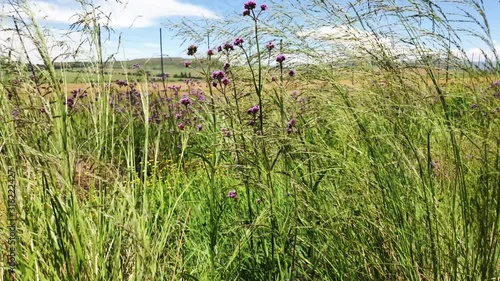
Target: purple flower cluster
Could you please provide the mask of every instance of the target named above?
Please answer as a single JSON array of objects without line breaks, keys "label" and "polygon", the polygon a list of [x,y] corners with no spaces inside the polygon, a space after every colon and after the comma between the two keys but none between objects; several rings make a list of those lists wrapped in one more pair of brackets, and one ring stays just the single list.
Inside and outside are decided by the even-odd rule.
[{"label": "purple flower cluster", "polygon": [[210,48],[207,52],[207,55],[210,56],[214,55],[214,51],[211,49]]},{"label": "purple flower cluster", "polygon": [[255,105],[253,106],[246,111],[248,112],[246,113],[251,114],[255,116],[256,114],[260,109],[259,105]]},{"label": "purple flower cluster", "polygon": [[195,45],[191,45],[188,47],[187,54],[187,55],[192,56],[197,52],[197,46]]},{"label": "purple flower cluster", "polygon": [[277,56],[276,61],[277,62],[281,64],[284,60],[285,62],[286,57],[282,54],[281,54]]},{"label": "purple flower cluster", "polygon": [[213,80],[214,79],[219,80],[219,81],[223,79],[225,75],[225,72],[220,70],[216,70],[218,71],[214,71],[211,76]]},{"label": "purple flower cluster", "polygon": [[128,84],[127,81],[123,80],[116,80],[115,83],[117,85],[120,87],[124,87],[129,85]]},{"label": "purple flower cluster", "polygon": [[237,200],[238,197],[237,194],[236,190],[231,190],[230,192],[229,190],[227,197],[233,199],[233,200]]},{"label": "purple flower cluster", "polygon": [[241,48],[241,46],[244,41],[242,38],[237,38],[235,39],[233,44],[236,46],[240,46]]},{"label": "purple flower cluster", "polygon": [[190,61],[186,61],[185,60],[184,65],[186,68],[190,67],[191,63]]},{"label": "purple flower cluster", "polygon": [[264,46],[270,51],[275,48],[275,45],[271,42],[269,42]]},{"label": "purple flower cluster", "polygon": [[181,104],[185,106],[187,106],[191,104],[191,100],[185,95],[180,99],[179,103],[180,101],[180,105]]},{"label": "purple flower cluster", "polygon": [[[252,13],[250,12],[255,9],[257,5],[256,2],[252,1],[249,1],[244,3],[244,7],[243,16],[248,16]],[[264,11],[268,9],[268,8],[266,4],[262,4],[260,5],[261,11]]]}]

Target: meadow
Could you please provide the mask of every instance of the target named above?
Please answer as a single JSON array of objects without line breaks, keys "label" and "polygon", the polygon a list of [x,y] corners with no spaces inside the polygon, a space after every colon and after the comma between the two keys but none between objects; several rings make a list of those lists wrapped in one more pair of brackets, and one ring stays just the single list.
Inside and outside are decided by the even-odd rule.
[{"label": "meadow", "polygon": [[[495,49],[483,49],[483,61],[477,64],[469,59],[459,40],[463,33],[440,8],[441,2],[353,1],[347,10],[327,1],[309,1],[242,3],[243,14],[225,19],[226,25],[205,26],[187,22],[172,26],[191,40],[184,59],[171,64],[165,73],[192,72],[193,79],[151,81],[158,72],[157,60],[117,63],[105,74],[98,43],[94,42],[96,60],[70,70],[65,63],[53,63],[32,13],[26,9],[32,34],[37,40],[43,66],[31,70],[22,62],[1,58],[0,97],[1,239],[3,243],[0,280],[390,280],[499,280],[500,274],[499,226],[500,222],[500,65]],[[301,33],[304,27],[317,27],[317,13],[329,16],[325,22],[365,27],[366,32],[335,48],[336,60],[325,59],[324,46]],[[396,34],[412,45],[407,58],[381,39],[386,29],[379,24],[381,16],[390,21],[386,28],[402,27]],[[206,48],[203,35],[207,28],[218,32],[213,49]],[[477,1],[457,1],[481,15],[483,11]],[[487,27],[481,37],[487,46],[494,46]],[[431,43],[442,48],[439,54],[428,52]],[[119,73],[136,72],[140,69],[151,70],[132,77]],[[95,34],[98,27],[95,21],[89,32]],[[308,56],[307,64],[293,59]],[[486,21],[475,20],[479,26],[488,26]],[[304,21],[293,21],[300,14]],[[418,12],[419,18],[406,16]],[[463,18],[475,16],[464,12]]]}]

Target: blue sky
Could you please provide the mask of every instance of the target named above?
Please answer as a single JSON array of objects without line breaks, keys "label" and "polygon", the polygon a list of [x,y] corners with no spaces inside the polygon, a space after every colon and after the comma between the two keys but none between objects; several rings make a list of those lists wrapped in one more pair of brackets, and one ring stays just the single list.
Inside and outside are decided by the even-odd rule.
[{"label": "blue sky", "polygon": [[[174,34],[166,29],[164,24],[168,21],[177,21],[182,18],[195,20],[203,18],[214,19],[234,15],[240,15],[243,9],[243,1],[229,0],[210,1],[206,0],[124,0],[125,5],[116,4],[111,0],[107,2],[103,0],[93,0],[96,4],[101,6],[106,13],[111,13],[112,20],[111,24],[115,31],[105,46],[108,53],[116,52],[118,45],[118,35],[121,34],[121,45],[116,58],[121,59],[126,59],[159,57],[159,28],[163,26],[163,33],[164,55],[175,57],[185,57],[185,50],[188,44],[182,45],[180,39],[174,38]],[[76,18],[71,16],[79,9],[74,0],[39,0],[30,2],[35,4],[34,11],[41,17],[45,15],[44,25],[59,30],[55,33],[61,35],[68,27],[68,23],[73,22]],[[486,0],[484,4],[490,23],[493,38],[500,48],[500,17],[496,15],[495,11],[500,9],[499,1]],[[483,47],[476,39],[464,37],[464,47],[470,52],[479,52],[478,47]],[[451,11],[457,7],[452,4],[442,6]],[[471,25],[464,23],[457,23],[457,26],[466,27]],[[72,41],[79,41],[78,37],[72,35]],[[268,12],[272,13],[272,3]],[[398,0],[404,2],[408,0]]]}]

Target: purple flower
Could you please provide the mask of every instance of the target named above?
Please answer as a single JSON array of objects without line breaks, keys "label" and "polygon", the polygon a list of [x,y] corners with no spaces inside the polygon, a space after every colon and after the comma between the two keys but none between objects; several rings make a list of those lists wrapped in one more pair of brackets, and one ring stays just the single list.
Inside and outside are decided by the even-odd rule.
[{"label": "purple flower", "polygon": [[134,69],[139,69],[140,67],[141,66],[137,63],[135,64],[133,64],[132,67]]},{"label": "purple flower", "polygon": [[248,10],[251,10],[255,8],[256,7],[256,3],[253,1],[249,1],[245,3],[244,4],[244,8]]},{"label": "purple flower", "polygon": [[287,126],[289,127],[287,128],[291,128],[296,124],[296,120],[295,118],[291,118],[293,119],[290,119]]},{"label": "purple flower", "polygon": [[218,84],[217,81],[214,80],[212,83],[213,88],[214,87],[217,87]]},{"label": "purple flower", "polygon": [[266,46],[266,47],[270,52],[273,48],[274,49],[275,46],[274,45],[272,42],[268,42],[265,46]]},{"label": "purple flower", "polygon": [[272,76],[271,79],[272,82],[275,82],[276,81],[276,77]]},{"label": "purple flower", "polygon": [[491,86],[494,87],[500,87],[500,81],[497,81],[493,82]]},{"label": "purple flower", "polygon": [[476,109],[478,106],[478,104],[472,104],[471,108],[474,109]]},{"label": "purple flower", "polygon": [[191,62],[187,61],[185,61],[184,64],[187,69],[191,64]]},{"label": "purple flower", "polygon": [[237,46],[241,46],[244,41],[242,38],[236,38],[234,41],[234,45]]},{"label": "purple flower", "polygon": [[268,10],[266,9],[268,8],[266,4],[262,4],[260,7],[262,11]]},{"label": "purple flower", "polygon": [[210,48],[207,52],[207,55],[210,56],[214,55],[214,51],[211,49]]},{"label": "purple flower", "polygon": [[222,82],[223,85],[227,86],[230,82],[230,80],[228,78],[224,77],[221,82]]},{"label": "purple flower", "polygon": [[230,64],[226,62],[223,67],[224,71],[227,71],[229,69],[230,65]]},{"label": "purple flower", "polygon": [[229,198],[235,199],[236,201],[237,197],[237,194],[235,190],[231,190],[231,192],[230,190],[227,196]]},{"label": "purple flower", "polygon": [[250,14],[250,10],[246,9],[242,12],[243,17],[244,16],[249,16]]},{"label": "purple flower", "polygon": [[276,62],[281,63],[284,61],[285,61],[286,58],[285,57],[283,54],[281,54],[277,56],[276,61]]},{"label": "purple flower", "polygon": [[176,113],[175,118],[177,119],[181,119],[182,118],[182,114],[178,113]]},{"label": "purple flower", "polygon": [[190,45],[188,48],[187,55],[191,56],[195,54],[197,51],[197,46],[193,45]]},{"label": "purple flower", "polygon": [[288,72],[289,76],[293,77],[295,75],[295,71],[293,70],[291,70]]},{"label": "purple flower", "polygon": [[190,99],[186,96],[185,95],[180,99],[180,103],[186,106],[190,104],[191,103]]},{"label": "purple flower", "polygon": [[223,48],[222,46],[218,46],[217,49],[218,52],[222,52]]},{"label": "purple flower", "polygon": [[184,130],[185,126],[183,123],[179,123],[178,126],[178,127],[180,130]]},{"label": "purple flower", "polygon": [[235,50],[234,49],[233,45],[229,44],[230,43],[226,43],[223,45],[223,49],[227,51],[231,50]]},{"label": "purple flower", "polygon": [[259,105],[255,105],[253,106],[247,110],[247,113],[250,114],[255,115],[260,109]]},{"label": "purple flower", "polygon": [[197,130],[200,131],[202,130],[202,124],[198,124],[197,126]]},{"label": "purple flower", "polygon": [[216,70],[218,71],[214,71],[211,76],[213,78],[211,79],[216,79],[220,81],[220,80],[224,78],[225,74],[224,71]]}]

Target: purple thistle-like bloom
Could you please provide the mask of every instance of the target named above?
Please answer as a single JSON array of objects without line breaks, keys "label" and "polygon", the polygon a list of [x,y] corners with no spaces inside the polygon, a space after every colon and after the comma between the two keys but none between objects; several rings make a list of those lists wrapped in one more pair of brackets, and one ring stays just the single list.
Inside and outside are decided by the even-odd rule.
[{"label": "purple thistle-like bloom", "polygon": [[229,69],[230,65],[230,64],[226,62],[223,67],[224,71],[227,71]]},{"label": "purple thistle-like bloom", "polygon": [[195,54],[197,51],[197,46],[193,45],[190,45],[188,48],[187,55],[191,56]]},{"label": "purple thistle-like bloom", "polygon": [[180,130],[184,130],[185,126],[183,123],[179,123],[178,126],[178,127]]},{"label": "purple thistle-like bloom", "polygon": [[228,43],[226,43],[223,45],[223,49],[227,51],[232,50],[234,50],[234,46]]},{"label": "purple thistle-like bloom", "polygon": [[253,1],[249,1],[245,3],[244,4],[244,8],[248,10],[251,10],[255,8],[256,7],[256,3]]},{"label": "purple thistle-like bloom", "polygon": [[221,82],[222,82],[223,85],[227,86],[230,82],[230,80],[226,77],[224,77]]},{"label": "purple thistle-like bloom", "polygon": [[259,105],[255,105],[253,106],[247,110],[247,113],[250,114],[255,115],[260,109]]},{"label": "purple thistle-like bloom", "polygon": [[210,56],[214,55],[214,51],[211,49],[210,48],[207,52],[207,55]]},{"label": "purple thistle-like bloom", "polygon": [[191,102],[191,100],[186,96],[184,96],[180,99],[180,103],[186,106],[190,104]]},{"label": "purple thistle-like bloom", "polygon": [[242,12],[243,17],[244,16],[249,16],[250,14],[250,10],[246,9]]},{"label": "purple thistle-like bloom", "polygon": [[285,61],[286,58],[285,57],[283,54],[281,54],[277,56],[276,61],[276,62],[281,63],[284,61]]},{"label": "purple thistle-like bloom", "polygon": [[290,70],[288,73],[290,77],[291,76],[292,77],[296,74],[294,70]]},{"label": "purple thistle-like bloom", "polygon": [[181,119],[182,118],[182,114],[178,113],[176,113],[175,118],[177,119]]},{"label": "purple thistle-like bloom", "polygon": [[268,10],[266,9],[268,8],[266,4],[262,4],[260,7],[262,11]]},{"label": "purple thistle-like bloom", "polygon": [[214,71],[211,76],[213,80],[214,79],[220,80],[224,78],[225,74],[223,71],[217,70],[218,71]]},{"label": "purple thistle-like bloom", "polygon": [[191,62],[187,61],[185,62],[184,63],[185,67],[188,68],[191,64]]},{"label": "purple thistle-like bloom", "polygon": [[242,38],[236,38],[234,41],[234,45],[237,46],[241,46],[244,41]]},{"label": "purple thistle-like bloom", "polygon": [[229,190],[227,197],[230,198],[234,199],[235,201],[237,198],[237,194],[235,190],[231,190],[230,192]]},{"label": "purple thistle-like bloom", "polygon": [[213,88],[214,87],[217,87],[218,84],[217,81],[214,80],[212,83]]},{"label": "purple thistle-like bloom", "polygon": [[268,42],[265,46],[266,46],[266,48],[270,51],[275,48],[274,44],[272,42]]}]

